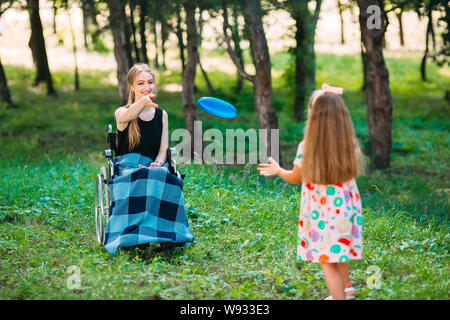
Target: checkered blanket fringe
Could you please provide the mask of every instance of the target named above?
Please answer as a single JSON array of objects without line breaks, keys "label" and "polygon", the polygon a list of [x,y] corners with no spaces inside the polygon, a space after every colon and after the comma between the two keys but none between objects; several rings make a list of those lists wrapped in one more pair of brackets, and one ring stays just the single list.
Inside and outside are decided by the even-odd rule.
[{"label": "checkered blanket fringe", "polygon": [[137,168],[139,164],[149,166],[153,159],[136,153],[130,153],[113,158],[114,178],[110,180],[111,206],[110,215],[105,234],[104,246],[108,253],[115,256],[119,247],[126,247],[135,246],[147,243],[193,243],[193,236],[190,232],[184,205],[183,188],[183,180],[169,172],[167,162],[163,167],[150,169],[144,168]]}]

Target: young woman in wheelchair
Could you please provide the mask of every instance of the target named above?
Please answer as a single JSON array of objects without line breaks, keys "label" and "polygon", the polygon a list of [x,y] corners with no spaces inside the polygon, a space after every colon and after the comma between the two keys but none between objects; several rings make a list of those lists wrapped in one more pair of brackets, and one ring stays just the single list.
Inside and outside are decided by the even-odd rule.
[{"label": "young woman in wheelchair", "polygon": [[107,224],[103,244],[105,248],[111,255],[115,255],[119,248],[139,246],[150,243],[171,244],[184,244],[193,242],[193,236],[190,231],[184,206],[183,187],[183,181],[181,177],[174,173],[171,165],[169,148],[168,119],[167,113],[151,100],[156,96],[155,73],[145,64],[140,63],[133,66],[129,71],[127,77],[129,92],[128,105],[117,108],[114,113],[117,127],[117,137],[116,156],[112,159],[114,174],[113,178],[109,181],[109,187],[111,198],[110,216]]},{"label": "young woman in wheelchair", "polygon": [[127,77],[130,92],[127,106],[118,107],[115,112],[116,124],[118,132],[118,145],[116,156],[134,152],[150,157],[153,161],[148,168],[158,167],[162,166],[166,161],[168,145],[168,117],[167,112],[159,108],[151,99],[155,97],[155,76],[151,69],[145,64],[137,64],[129,70]]}]

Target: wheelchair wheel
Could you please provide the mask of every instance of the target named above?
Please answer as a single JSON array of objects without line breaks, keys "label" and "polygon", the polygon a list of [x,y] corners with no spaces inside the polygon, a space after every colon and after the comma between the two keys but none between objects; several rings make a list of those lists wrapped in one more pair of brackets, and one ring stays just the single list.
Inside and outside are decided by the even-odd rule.
[{"label": "wheelchair wheel", "polygon": [[95,214],[96,232],[97,240],[99,244],[103,245],[105,236],[106,225],[109,217],[110,201],[110,192],[108,183],[109,177],[107,169],[103,166],[102,166],[99,173],[96,178],[95,191]]}]

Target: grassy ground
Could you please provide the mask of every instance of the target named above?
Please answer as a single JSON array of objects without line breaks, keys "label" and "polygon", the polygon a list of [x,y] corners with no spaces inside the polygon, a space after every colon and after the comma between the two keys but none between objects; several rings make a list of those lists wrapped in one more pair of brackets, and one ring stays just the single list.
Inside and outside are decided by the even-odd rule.
[{"label": "grassy ground", "polygon": [[[295,255],[298,210],[300,201],[300,187],[285,184],[280,179],[268,179],[258,176],[254,166],[231,166],[183,165],[178,169],[187,174],[184,191],[187,211],[195,241],[190,248],[156,252],[152,246],[146,250],[122,251],[113,259],[96,243],[93,213],[95,176],[103,162],[101,153],[105,146],[105,125],[113,122],[112,114],[117,105],[117,90],[106,81],[110,74],[99,72],[83,73],[81,79],[82,91],[72,92],[72,75],[62,72],[54,74],[58,97],[47,98],[43,87],[31,89],[32,71],[17,67],[5,66],[15,102],[20,106],[18,110],[0,110],[0,298],[5,299],[277,299],[321,299],[328,294],[318,264],[298,262]],[[450,86],[449,70],[429,65],[430,82],[422,83],[419,78],[419,58],[388,58],[394,109],[392,166],[388,170],[368,172],[357,179],[364,206],[364,259],[351,263],[351,277],[359,299],[449,299],[449,158],[449,105],[443,100],[444,90]],[[359,56],[317,55],[317,83],[327,82],[345,87],[344,98],[350,109],[358,136],[367,153],[368,142],[364,93],[360,91],[361,81]],[[287,54],[275,54],[273,58],[274,106],[279,111],[281,144],[284,161],[290,163],[302,135],[304,124],[292,121],[290,86],[283,75],[289,64]],[[232,94],[236,77],[214,71],[210,75],[218,96],[234,101],[240,112],[234,120],[219,120],[200,111],[203,128],[257,128],[249,84],[238,97]],[[165,84],[180,83],[180,73],[173,71],[158,74],[159,104],[168,111],[171,130],[185,127],[179,94],[162,90]],[[70,289],[67,284],[73,274],[69,266],[79,267],[81,277],[81,289]],[[380,269],[381,287],[372,289],[367,283],[373,265]],[[209,95],[200,73],[197,78],[198,96]]]}]

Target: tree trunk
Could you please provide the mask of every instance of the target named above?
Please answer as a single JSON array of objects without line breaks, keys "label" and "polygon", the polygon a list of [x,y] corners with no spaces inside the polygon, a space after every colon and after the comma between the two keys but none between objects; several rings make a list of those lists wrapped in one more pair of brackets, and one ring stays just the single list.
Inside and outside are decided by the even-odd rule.
[{"label": "tree trunk", "polygon": [[45,44],[45,41],[43,35],[43,29],[40,17],[39,10],[39,0],[27,0],[29,15],[30,15],[31,31],[31,35],[29,43],[29,47],[31,48],[33,59],[36,69],[36,75],[34,81],[34,86],[36,86],[42,82],[46,82],[47,86],[47,95],[55,95],[56,93],[54,89],[51,74],[49,68]]},{"label": "tree trunk", "polygon": [[400,45],[403,47],[405,44],[404,39],[403,22],[402,18],[403,10],[403,9],[398,13],[396,13],[397,19],[398,19],[399,27],[399,31]]},{"label": "tree trunk", "polygon": [[74,60],[74,88],[76,92],[80,89],[79,80],[78,64],[77,59],[77,48],[76,44],[75,35],[73,28],[71,15],[70,13],[70,9],[68,6],[67,11],[68,11],[69,27],[71,35],[73,48]]},{"label": "tree trunk", "polygon": [[114,49],[114,53],[117,65],[118,90],[121,104],[125,106],[128,100],[127,73],[131,66],[131,62],[127,53],[126,43],[125,36],[126,38],[125,32],[126,18],[123,4],[121,0],[108,0],[108,6],[110,13],[109,20],[113,35]]},{"label": "tree trunk", "polygon": [[343,13],[344,9],[341,3],[341,0],[338,0],[338,8],[340,20],[340,27],[341,43],[342,45],[345,44],[344,30],[344,26]]},{"label": "tree trunk", "polygon": [[[433,9],[434,8],[430,7],[428,15],[429,23],[430,35],[431,35],[433,51],[435,52],[436,50],[436,42],[434,28],[432,14]],[[448,17],[447,18],[448,20]]]},{"label": "tree trunk", "polygon": [[150,63],[149,62],[147,52],[147,44],[145,31],[145,27],[146,23],[145,24],[146,19],[147,1],[145,0],[140,0],[139,4],[140,8],[139,23],[139,29],[141,45],[141,49],[142,61],[146,64]]},{"label": "tree trunk", "polygon": [[52,7],[53,11],[53,33],[56,34],[57,34],[56,21],[57,11],[58,9],[56,5],[56,1],[53,1]]},{"label": "tree trunk", "polygon": [[[384,4],[383,0],[358,0],[358,5],[360,9],[359,19],[365,57],[366,79],[365,84],[366,88],[368,127],[371,149],[372,169],[384,169],[389,167],[392,138],[392,102],[389,81],[389,73],[384,60],[383,53],[382,40],[387,26],[387,22],[384,10]],[[371,5],[377,5],[382,11],[381,16],[380,14],[382,29],[368,29],[367,21],[369,16],[366,9]]]},{"label": "tree trunk", "polygon": [[[236,7],[233,7],[232,12],[233,19],[232,38],[237,58],[242,66],[244,66],[243,53],[243,52],[240,45],[239,26],[238,19],[238,11]],[[237,81],[235,93],[236,98],[236,100],[239,95],[243,87],[243,78],[242,76],[238,71],[237,76]]]},{"label": "tree trunk", "polygon": [[267,139],[266,141],[268,154],[273,154],[271,142],[271,129],[278,129],[278,117],[273,107],[273,94],[271,80],[271,65],[269,52],[262,21],[262,10],[260,1],[246,0],[245,3],[244,16],[247,27],[248,25],[252,52],[253,61],[256,72],[254,79],[254,84],[253,89],[255,109],[259,124],[259,129],[268,129]]},{"label": "tree trunk", "polygon": [[138,48],[136,36],[136,26],[134,20],[134,11],[136,7],[136,5],[134,5],[131,3],[129,3],[130,13],[130,22],[131,32],[133,44],[134,54],[135,52],[135,58],[136,62],[140,62],[141,61]]},{"label": "tree trunk", "polygon": [[[211,96],[215,96],[215,91],[209,78],[207,73],[204,69],[200,59],[200,55],[198,53],[198,64],[200,68],[200,72],[201,71]],[[202,15],[202,11],[200,8],[200,12],[198,24],[199,24],[198,31],[198,46],[201,47],[201,43],[203,27],[202,28],[203,22]],[[194,93],[195,91],[195,85],[194,87]]]},{"label": "tree trunk", "polygon": [[87,8],[87,4],[85,1],[81,1],[82,16],[83,24],[83,35],[84,45],[86,50],[89,48],[88,43],[87,37],[88,33],[88,24],[89,26],[88,19]]},{"label": "tree trunk", "polygon": [[315,60],[314,43],[315,29],[321,5],[321,1],[316,1],[316,9],[314,15],[311,15],[308,8],[308,2],[301,0],[293,1],[291,5],[291,14],[296,22],[296,32],[295,36],[296,42],[296,47],[294,48],[295,70],[295,89],[294,112],[294,117],[297,121],[301,120],[307,102],[307,98],[315,87]]},{"label": "tree trunk", "polygon": [[178,11],[177,9],[176,15],[177,19],[177,24],[176,35],[178,40],[178,44],[180,52],[180,56],[182,68],[182,73],[184,73],[185,67],[185,57],[184,53],[185,47],[183,37],[183,30],[181,26],[182,21],[180,13],[181,9],[181,6]]},{"label": "tree trunk", "polygon": [[304,30],[305,28],[304,24],[307,20],[300,16],[295,16],[294,18],[296,22],[296,31],[295,35],[296,43],[296,47],[294,48],[295,70],[295,84],[294,117],[297,122],[301,119],[305,109],[306,98],[309,90],[305,87],[307,71],[309,67],[308,63],[306,62],[305,51],[306,47],[304,44],[306,35]]},{"label": "tree trunk", "polygon": [[159,51],[158,43],[158,39],[157,22],[159,22],[155,19],[152,24],[152,28],[154,35],[155,54],[154,68],[159,69],[160,65],[159,64],[159,60],[158,49]]},{"label": "tree trunk", "polygon": [[166,70],[167,69],[166,64],[166,51],[165,44],[167,40],[169,35],[169,31],[167,22],[162,19],[161,20],[161,42],[162,60],[162,64],[163,70]]},{"label": "tree trunk", "polygon": [[[198,49],[198,35],[195,18],[195,13],[196,5],[191,1],[184,1],[183,6],[186,14],[187,36],[187,59],[182,79],[182,102],[184,114],[186,122],[186,128],[190,133],[192,138],[194,135],[194,121],[198,120],[198,116],[196,106],[194,99],[194,85],[196,73],[196,67],[199,60]],[[191,150],[194,151],[194,138],[190,141],[192,142]]]},{"label": "tree trunk", "polygon": [[9,108],[16,108],[17,106],[12,103],[10,91],[7,82],[6,76],[2,65],[1,60],[0,61],[0,102],[2,102],[6,103],[8,109]]},{"label": "tree trunk", "polygon": [[131,35],[129,20],[125,10],[125,5],[127,1],[128,0],[121,0],[122,10],[124,17],[124,30],[125,36],[126,52],[128,56],[128,59],[130,63],[130,66],[132,66],[134,62],[133,56],[132,54]]},{"label": "tree trunk", "polygon": [[428,21],[425,40],[425,50],[424,55],[421,62],[421,69],[420,67],[421,73],[421,77],[422,81],[427,81],[426,74],[426,61],[428,57],[429,51],[429,35],[431,32],[431,27],[432,21],[429,17],[429,14],[428,16]]}]

